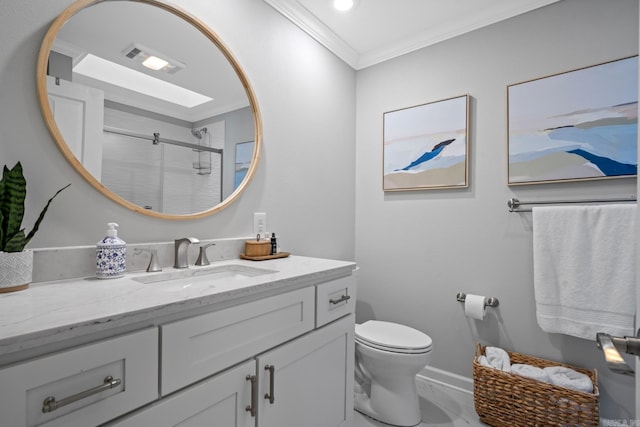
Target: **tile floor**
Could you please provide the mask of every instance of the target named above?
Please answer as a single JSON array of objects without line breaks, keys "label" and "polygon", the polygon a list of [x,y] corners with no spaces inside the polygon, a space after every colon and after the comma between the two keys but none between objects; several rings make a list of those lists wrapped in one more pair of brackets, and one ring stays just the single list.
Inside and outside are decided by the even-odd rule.
[{"label": "tile floor", "polygon": [[[468,391],[441,385],[427,380],[423,377],[417,376],[417,386],[420,397],[421,408],[423,416],[423,423],[418,427],[475,427],[486,426],[486,424],[480,422],[473,406],[473,398],[472,393]],[[354,411],[354,427],[388,427],[388,425],[381,423],[359,413]]]}]

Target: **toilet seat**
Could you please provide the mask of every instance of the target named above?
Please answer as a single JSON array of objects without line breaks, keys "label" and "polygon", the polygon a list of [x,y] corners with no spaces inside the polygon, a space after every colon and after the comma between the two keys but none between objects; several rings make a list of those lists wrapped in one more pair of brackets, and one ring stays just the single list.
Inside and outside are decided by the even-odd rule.
[{"label": "toilet seat", "polygon": [[406,354],[417,354],[430,352],[432,347],[432,341],[430,337],[422,332],[407,326],[389,322],[371,320],[361,324],[356,324],[355,329],[355,340],[361,344],[384,351]]}]

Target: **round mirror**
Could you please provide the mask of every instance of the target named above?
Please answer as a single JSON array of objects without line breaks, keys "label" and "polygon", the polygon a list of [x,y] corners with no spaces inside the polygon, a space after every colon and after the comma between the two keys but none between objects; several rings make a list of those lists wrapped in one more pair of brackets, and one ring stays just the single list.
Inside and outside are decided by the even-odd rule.
[{"label": "round mirror", "polygon": [[214,32],[200,21],[182,10],[157,0],[79,0],[71,5],[53,22],[42,43],[37,66],[37,89],[41,110],[50,133],[67,160],[86,180],[107,197],[134,211],[151,216],[169,219],[186,219],[202,217],[221,210],[237,198],[255,174],[261,148],[261,121],[255,97],[247,79],[234,57]]}]

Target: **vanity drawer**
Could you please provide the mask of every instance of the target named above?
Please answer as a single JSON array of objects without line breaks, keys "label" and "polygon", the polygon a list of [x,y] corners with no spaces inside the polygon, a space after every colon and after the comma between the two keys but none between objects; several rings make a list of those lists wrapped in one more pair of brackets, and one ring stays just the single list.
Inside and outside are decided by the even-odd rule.
[{"label": "vanity drawer", "polygon": [[161,326],[161,392],[163,396],[201,379],[209,376],[313,329],[314,323],[315,291],[313,286],[294,291],[167,324]]},{"label": "vanity drawer", "polygon": [[[77,427],[95,426],[158,398],[158,332],[155,327],[145,330],[46,356],[0,370],[0,382],[3,386],[3,395],[0,401],[0,424],[13,427],[52,426]],[[112,377],[111,384],[108,384],[107,377]]]},{"label": "vanity drawer", "polygon": [[320,284],[316,286],[316,290],[317,294],[316,298],[317,302],[316,313],[316,327],[322,326],[339,318],[355,311],[356,293],[356,277],[351,275]]}]

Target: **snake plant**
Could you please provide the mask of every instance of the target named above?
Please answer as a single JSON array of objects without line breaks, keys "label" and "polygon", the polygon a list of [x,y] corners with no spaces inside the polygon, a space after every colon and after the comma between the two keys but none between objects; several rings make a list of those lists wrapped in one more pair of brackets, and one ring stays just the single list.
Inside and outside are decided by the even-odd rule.
[{"label": "snake plant", "polygon": [[20,228],[24,217],[25,207],[24,203],[26,196],[26,180],[23,174],[22,164],[19,162],[10,170],[5,164],[0,182],[0,251],[5,252],[21,252],[38,230],[38,228],[45,215],[48,208],[54,198],[70,184],[57,191],[54,195],[47,203],[37,219],[31,231],[25,235],[25,228]]}]

